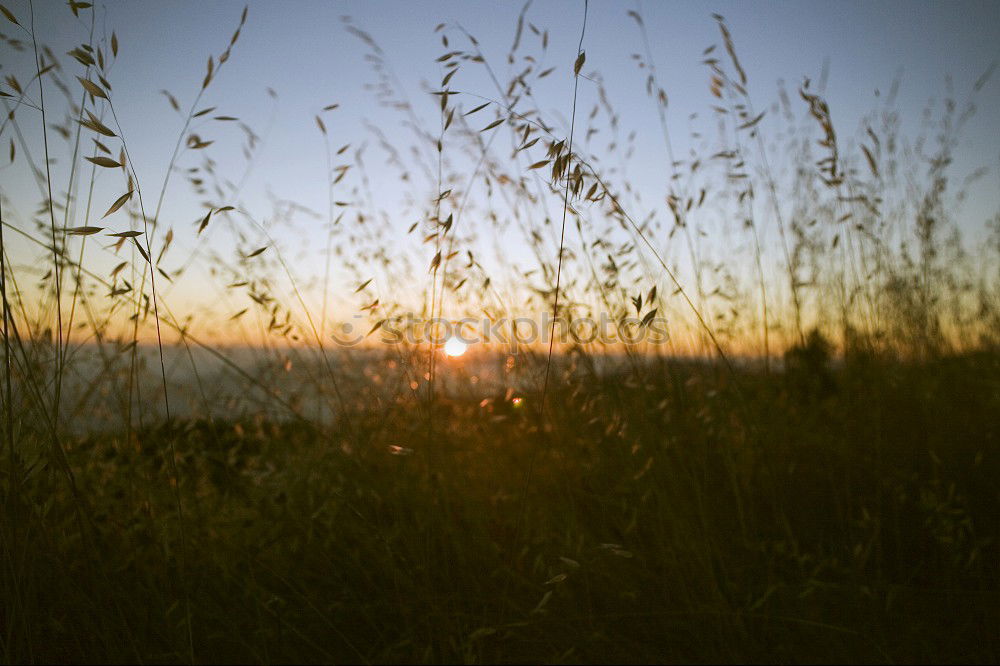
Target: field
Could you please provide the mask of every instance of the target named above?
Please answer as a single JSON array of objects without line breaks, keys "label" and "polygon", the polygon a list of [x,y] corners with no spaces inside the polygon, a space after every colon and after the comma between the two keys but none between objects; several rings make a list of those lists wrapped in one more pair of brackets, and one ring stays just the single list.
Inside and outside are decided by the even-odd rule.
[{"label": "field", "polygon": [[[535,26],[527,6],[515,17],[509,54],[489,56],[460,24],[443,23],[429,37],[441,44],[432,85],[413,104],[403,95],[388,48],[350,19],[339,30],[369,65],[378,107],[396,114],[412,145],[381,125],[340,140],[334,102],[306,120],[319,152],[323,212],[276,196],[260,214],[242,188],[266,143],[267,132],[227,113],[212,87],[235,59],[255,11],[233,12],[234,32],[191,80],[186,105],[164,90],[179,131],[161,183],[141,180],[116,100],[115,63],[130,56],[99,7],[68,3],[84,42],[58,58],[35,19],[36,4],[5,2],[2,141],[11,151],[0,192],[3,323],[3,444],[0,456],[0,641],[3,663],[429,663],[898,662],[997,663],[1000,648],[1000,211],[980,230],[963,221],[961,203],[992,170],[956,175],[953,164],[993,67],[925,114],[914,138],[891,100],[871,112],[857,136],[846,141],[819,84],[808,81],[755,110],[752,63],[740,61],[739,27],[712,15],[717,42],[699,55],[713,102],[709,134],[682,137],[654,64],[643,15],[622,9],[643,50],[633,60],[660,135],[631,137],[587,54],[589,4],[559,27]],[[625,169],[645,143],[665,152],[662,197],[641,193]],[[562,76],[561,118],[535,97],[551,77]],[[377,189],[381,171],[402,187],[396,215]],[[549,53],[549,29],[570,41],[573,51]]]}]

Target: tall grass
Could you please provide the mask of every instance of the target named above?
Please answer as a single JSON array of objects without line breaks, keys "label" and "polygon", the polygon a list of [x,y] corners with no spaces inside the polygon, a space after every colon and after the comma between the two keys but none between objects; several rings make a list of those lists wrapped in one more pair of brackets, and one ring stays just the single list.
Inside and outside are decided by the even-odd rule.
[{"label": "tall grass", "polygon": [[[119,40],[89,3],[68,3],[89,28],[81,45],[60,58],[47,47],[28,3],[5,10],[4,50],[31,55],[31,69],[5,78],[1,139],[10,146],[10,166],[38,184],[38,210],[26,210],[27,194],[0,187],[0,278],[4,340],[0,638],[6,662],[62,661],[641,662],[680,661],[997,661],[999,499],[997,491],[1000,397],[1000,214],[978,248],[963,242],[952,158],[991,69],[957,102],[926,116],[925,135],[905,136],[893,91],[846,143],[820,84],[807,81],[766,108],[739,53],[739,31],[716,14],[719,42],[702,53],[717,131],[685,157],[640,11],[627,10],[644,51],[634,57],[663,137],[637,137],[625,128],[597,65],[587,61],[585,28],[574,53],[549,52],[549,32],[521,10],[505,58],[495,59],[464,26],[442,22],[436,84],[411,100],[377,39],[346,18],[343,26],[370,66],[376,103],[399,114],[409,146],[372,125],[366,137],[340,136],[331,121],[341,105],[331,102],[312,118],[323,144],[315,156],[327,211],[276,198],[265,215],[244,201],[243,188],[269,132],[226,114],[212,92],[253,13],[241,12],[224,50],[192,77],[187,111],[165,90],[181,129],[147,210],[112,86]],[[573,341],[483,345],[450,359],[435,341],[377,341],[405,313],[446,319],[553,315],[550,333],[575,316],[670,322],[665,345]],[[663,142],[664,203],[648,203],[629,177],[636,141]],[[370,168],[375,152],[409,189],[407,205],[386,213]],[[235,127],[246,163],[230,177],[213,157]],[[560,110],[546,111],[537,92],[560,76],[574,85]],[[191,195],[206,203],[192,225],[171,225],[168,210]],[[194,284],[214,300],[208,312],[195,310],[174,288]],[[347,322],[363,341],[350,348],[334,343]],[[321,257],[307,262],[294,252],[299,237]]]}]

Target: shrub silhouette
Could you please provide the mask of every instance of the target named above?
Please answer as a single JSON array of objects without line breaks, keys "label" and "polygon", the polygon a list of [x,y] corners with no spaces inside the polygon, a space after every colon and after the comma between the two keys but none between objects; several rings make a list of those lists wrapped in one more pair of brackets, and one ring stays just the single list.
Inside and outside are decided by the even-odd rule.
[{"label": "shrub silhouette", "polygon": [[807,403],[828,397],[836,391],[836,385],[831,368],[833,345],[818,329],[812,329],[805,337],[803,342],[790,348],[784,356],[788,390]]}]

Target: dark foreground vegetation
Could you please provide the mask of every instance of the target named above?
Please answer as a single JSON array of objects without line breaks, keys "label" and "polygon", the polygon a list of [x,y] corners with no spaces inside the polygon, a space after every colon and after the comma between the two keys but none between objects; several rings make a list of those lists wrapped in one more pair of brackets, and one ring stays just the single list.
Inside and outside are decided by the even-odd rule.
[{"label": "dark foreground vegetation", "polygon": [[[20,484],[3,522],[4,657],[9,661],[481,662],[771,661],[996,662],[1000,655],[999,521],[1000,358],[979,353],[914,365],[852,359],[836,369],[802,362],[772,376],[662,365],[628,378],[571,382],[550,393],[551,422],[540,432],[529,395],[476,403],[441,398],[431,419],[409,407],[351,416],[334,439],[293,423],[242,421],[173,424],[143,431],[131,442],[103,437],[73,441],[66,454],[75,492],[58,466],[38,460]],[[175,445],[184,523],[179,524],[168,454]]]}]

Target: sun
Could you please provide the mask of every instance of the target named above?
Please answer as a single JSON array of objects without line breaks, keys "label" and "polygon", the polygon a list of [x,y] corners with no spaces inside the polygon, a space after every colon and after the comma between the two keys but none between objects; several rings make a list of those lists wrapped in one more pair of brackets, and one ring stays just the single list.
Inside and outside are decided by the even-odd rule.
[{"label": "sun", "polygon": [[445,343],[444,348],[445,354],[451,357],[457,357],[462,355],[466,352],[468,345],[463,341],[456,337],[452,337]]}]

